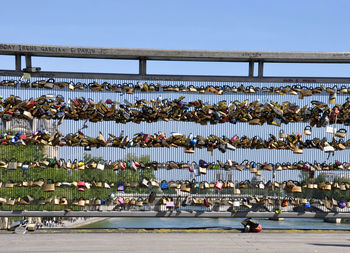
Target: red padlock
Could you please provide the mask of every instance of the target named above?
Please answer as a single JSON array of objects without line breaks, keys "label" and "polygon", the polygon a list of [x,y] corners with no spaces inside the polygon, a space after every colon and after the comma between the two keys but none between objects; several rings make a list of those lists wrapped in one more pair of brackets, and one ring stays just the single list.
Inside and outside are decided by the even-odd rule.
[{"label": "red padlock", "polygon": [[206,199],[204,199],[204,204],[206,207],[210,207],[211,203]]},{"label": "red padlock", "polygon": [[144,138],[144,140],[147,144],[150,140],[150,134],[145,134],[143,140]]},{"label": "red padlock", "polygon": [[83,181],[79,181],[77,184],[78,187],[85,187],[85,182]]},{"label": "red padlock", "polygon": [[30,100],[30,102],[29,100],[26,106],[27,109],[29,109],[33,107],[34,105],[34,100]]},{"label": "red padlock", "polygon": [[20,135],[19,134],[19,138],[22,140],[27,138],[26,135],[22,135],[24,134]]},{"label": "red padlock", "polygon": [[227,117],[223,117],[225,118],[222,118],[221,122],[229,122],[229,118]]}]

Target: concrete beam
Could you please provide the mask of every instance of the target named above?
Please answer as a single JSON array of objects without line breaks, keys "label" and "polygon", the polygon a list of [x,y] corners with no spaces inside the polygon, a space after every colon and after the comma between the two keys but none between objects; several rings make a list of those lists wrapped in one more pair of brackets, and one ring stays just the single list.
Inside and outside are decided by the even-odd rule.
[{"label": "concrete beam", "polygon": [[0,55],[15,55],[15,54],[36,56],[57,57],[80,58],[122,59],[139,59],[143,58],[149,60],[182,61],[207,61],[230,62],[248,62],[252,61],[275,62],[314,63],[350,63],[350,52],[277,52],[247,51],[190,50],[174,50],[152,49],[139,49],[117,48],[80,47],[60,46],[36,45],[12,44],[1,43],[0,46]]}]

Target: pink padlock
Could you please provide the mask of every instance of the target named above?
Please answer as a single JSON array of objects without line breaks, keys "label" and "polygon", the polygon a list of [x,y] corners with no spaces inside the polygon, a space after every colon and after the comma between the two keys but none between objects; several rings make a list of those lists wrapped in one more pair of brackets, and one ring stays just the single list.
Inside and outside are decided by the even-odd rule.
[{"label": "pink padlock", "polygon": [[76,106],[79,106],[79,103],[77,99],[74,99],[73,101]]},{"label": "pink padlock", "polygon": [[215,185],[215,188],[219,190],[221,190],[223,187],[223,182],[221,181],[217,181]]},{"label": "pink padlock", "polygon": [[124,204],[124,200],[121,196],[120,198],[119,196],[118,201],[120,204]]},{"label": "pink padlock", "polygon": [[124,162],[119,162],[119,168],[123,170],[126,168],[126,163]]},{"label": "pink padlock", "polygon": [[232,142],[238,138],[238,136],[236,135],[234,136],[229,140]]}]

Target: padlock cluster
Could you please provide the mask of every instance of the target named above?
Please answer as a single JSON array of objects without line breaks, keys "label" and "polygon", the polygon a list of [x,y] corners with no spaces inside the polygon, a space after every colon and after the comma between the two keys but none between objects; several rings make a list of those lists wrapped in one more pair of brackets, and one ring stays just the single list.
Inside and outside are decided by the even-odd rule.
[{"label": "padlock cluster", "polygon": [[299,122],[305,122],[310,124],[310,126],[323,127],[333,124],[341,124],[350,125],[350,101],[330,107],[325,103],[318,101],[312,101],[310,106],[301,107],[294,103],[288,102],[279,103],[275,102],[260,103],[258,100],[250,102],[247,100],[241,102],[237,101],[228,102],[224,100],[216,104],[212,104],[199,100],[184,102],[184,96],[172,100],[159,98],[148,101],[143,99],[132,103],[126,100],[122,103],[117,102],[110,99],[103,101],[94,101],[83,97],[71,99],[67,102],[61,95],[47,95],[36,98],[23,99],[18,96],[11,96],[4,99],[0,99],[0,115],[4,121],[9,121],[15,118],[31,120],[35,118],[61,120],[65,119],[76,120],[87,120],[91,122],[114,121],[117,123],[124,123],[132,122],[137,123],[146,122],[151,123],[161,121],[170,121],[193,122],[203,125],[212,124],[246,122],[252,125],[262,125],[266,124],[278,126],[285,124]]},{"label": "padlock cluster", "polygon": [[[346,129],[340,129],[333,135],[339,137],[338,141],[334,136],[330,142],[325,138],[321,139],[317,138],[303,140],[303,135],[299,133],[286,134],[281,130],[278,137],[271,134],[267,140],[263,140],[261,137],[255,136],[251,138],[246,136],[240,137],[236,135],[230,138],[224,136],[220,137],[213,135],[206,137],[191,134],[187,136],[180,133],[173,133],[167,138],[164,132],[160,132],[152,134],[142,133],[136,133],[132,138],[128,136],[124,136],[123,132],[119,137],[109,133],[109,138],[105,138],[101,132],[97,137],[90,137],[79,131],[75,133],[64,135],[59,132],[51,134],[47,131],[37,131],[29,136],[19,132],[14,134],[0,134],[0,145],[30,145],[53,146],[80,146],[88,150],[94,147],[113,147],[125,149],[138,147],[145,148],[176,148],[183,147],[185,153],[194,153],[196,149],[205,149],[213,155],[213,150],[218,150],[223,153],[229,150],[233,151],[237,149],[264,149],[291,150],[295,154],[303,154],[303,149],[318,149],[328,153],[336,151],[344,150],[350,146],[350,140],[344,140],[346,133]],[[305,129],[306,137],[311,132],[307,126]]]},{"label": "padlock cluster", "polygon": [[[261,102],[257,100],[232,101],[222,100],[216,103],[210,103],[199,99],[187,101],[185,95],[174,99],[165,99],[159,96],[149,100],[136,98],[133,103],[125,99],[121,102],[110,99],[97,100],[81,97],[66,99],[61,95],[45,95],[34,98],[24,98],[14,95],[0,99],[0,116],[3,121],[40,119],[58,121],[58,126],[64,126],[63,122],[84,121],[84,127],[76,132],[63,134],[59,131],[40,130],[33,132],[0,132],[0,147],[16,148],[29,147],[83,147],[86,152],[99,147],[126,149],[139,148],[158,148],[165,152],[171,152],[177,148],[183,149],[186,156],[203,149],[214,155],[214,151],[231,154],[238,149],[290,150],[297,155],[303,154],[304,149],[320,150],[329,154],[349,148],[350,144],[345,126],[350,126],[350,99],[341,104],[335,104],[337,94],[350,94],[348,87],[311,87],[296,85],[275,87],[233,86],[220,86],[166,85],[141,82],[130,84],[64,82],[49,79],[38,81],[1,81],[0,86],[15,88],[38,88],[88,92],[114,92],[124,94],[173,92],[223,95],[239,93],[246,94],[263,94],[296,95],[301,98],[325,94],[329,96],[329,104],[313,99],[309,105],[302,106],[292,102]],[[209,157],[202,157],[196,161],[180,162],[143,161],[135,159],[118,159],[105,161],[103,157],[99,159],[53,159],[39,157],[35,159],[0,159],[0,202],[2,210],[24,209],[31,207],[37,210],[61,210],[69,208],[76,210],[93,210],[102,206],[116,210],[143,210],[166,211],[171,210],[210,211],[214,210],[236,212],[242,209],[246,211],[294,211],[298,208],[304,211],[339,211],[350,206],[350,181],[340,177],[322,180],[315,176],[328,171],[339,173],[350,171],[350,163],[337,160],[322,163],[316,156],[314,161],[285,162],[279,161],[254,162],[253,158],[241,157],[240,162],[229,159],[207,162]],[[157,129],[152,133],[140,131],[127,135],[123,131],[119,134],[96,131],[96,135],[92,137],[84,133],[87,122],[102,124],[106,121],[113,121],[118,124],[135,123],[153,123],[156,127],[158,122],[189,122],[201,125],[232,124],[243,123],[257,127],[272,125],[279,127],[292,123],[303,123],[308,124],[301,133],[285,132],[282,128],[275,135],[269,134],[267,138],[251,135],[238,136],[228,127],[223,136],[212,135],[202,136],[195,132],[195,127],[190,135],[176,132],[168,133]],[[216,172],[248,174],[252,179],[244,180],[213,178]],[[298,180],[276,177],[286,171],[296,171],[304,176]],[[311,137],[315,128],[325,128],[332,138]],[[183,175],[182,179],[163,178],[164,173],[170,170],[176,175]],[[265,180],[263,174],[273,175],[270,180]],[[334,129],[338,123],[344,126]]]},{"label": "padlock cluster", "polygon": [[165,92],[209,94],[214,94],[218,95],[239,93],[248,94],[253,94],[261,92],[263,94],[296,95],[301,99],[315,95],[319,95],[325,93],[330,95],[330,99],[338,94],[350,94],[350,87],[344,85],[329,87],[322,86],[313,87],[298,85],[288,85],[272,87],[257,87],[252,85],[248,86],[240,85],[224,85],[220,86],[216,85],[199,85],[199,86],[179,84],[170,85],[166,85],[159,83],[149,83],[145,82],[113,84],[108,82],[99,83],[95,81],[90,83],[78,82],[71,81],[69,82],[56,81],[54,78],[30,82],[29,80],[3,80],[0,82],[0,86],[4,87],[19,88],[27,88],[59,89],[63,89],[67,88],[71,91],[80,91],[107,92],[111,92],[133,94],[136,92],[143,92],[147,93],[152,92]]},{"label": "padlock cluster", "polygon": [[[88,206],[95,207],[112,204],[121,209],[128,209],[132,207],[152,207],[156,210],[180,208],[186,206],[199,206],[211,209],[220,206],[228,208],[240,207],[251,208],[255,207],[280,209],[288,206],[288,200],[293,201],[294,205],[305,205],[304,200],[299,194],[313,191],[336,192],[350,191],[350,183],[339,180],[332,183],[328,182],[304,181],[289,180],[280,182],[274,180],[264,181],[246,181],[236,182],[229,180],[205,181],[189,180],[160,180],[145,174],[140,178],[131,177],[124,181],[117,177],[115,171],[130,171],[171,170],[183,170],[200,175],[206,175],[208,171],[230,170],[247,171],[257,176],[262,171],[277,173],[286,170],[301,170],[311,174],[316,170],[349,170],[350,163],[337,161],[327,164],[310,163],[301,161],[293,164],[288,163],[276,164],[266,163],[262,164],[251,161],[245,161],[239,164],[230,160],[226,162],[207,162],[201,159],[197,162],[179,163],[172,161],[162,163],[154,162],[130,161],[99,161],[91,160],[90,162],[65,160],[46,159],[32,162],[6,161],[0,161],[0,168],[2,172],[2,179],[7,182],[0,182],[0,188],[3,192],[0,196],[0,203],[9,207],[16,205],[22,206],[35,205],[51,209]],[[331,210],[335,208],[343,209],[349,204],[342,200],[322,201],[311,199],[306,202],[315,207],[325,207]],[[252,196],[251,191],[257,189],[268,194],[277,190],[293,195],[286,198],[274,198],[258,195]],[[141,196],[129,199],[125,192],[132,192],[141,188],[151,192],[147,197]],[[219,203],[207,194],[209,190],[214,195],[221,196]],[[235,197],[227,197],[232,192]],[[141,202],[137,205],[133,200]],[[329,203],[337,203],[330,207]],[[181,204],[177,208],[175,203]]]}]

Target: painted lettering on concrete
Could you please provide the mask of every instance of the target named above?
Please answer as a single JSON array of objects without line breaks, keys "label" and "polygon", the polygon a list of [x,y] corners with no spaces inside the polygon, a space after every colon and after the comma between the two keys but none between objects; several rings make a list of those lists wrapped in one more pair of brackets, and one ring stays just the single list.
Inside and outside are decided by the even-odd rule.
[{"label": "painted lettering on concrete", "polygon": [[15,45],[5,44],[0,44],[0,50],[15,50]]},{"label": "painted lettering on concrete", "polygon": [[108,50],[102,49],[100,50],[92,48],[67,47],[44,46],[22,45],[4,44],[0,44],[0,50],[12,51],[27,52],[35,52],[56,53],[72,53],[89,55],[98,54],[106,54]]},{"label": "painted lettering on concrete", "polygon": [[258,57],[262,55],[261,53],[257,52],[244,52],[246,53],[242,53],[242,56],[254,57]]},{"label": "painted lettering on concrete", "polygon": [[70,49],[71,53],[86,54],[96,54],[96,50],[95,49],[87,48],[72,48]]}]

